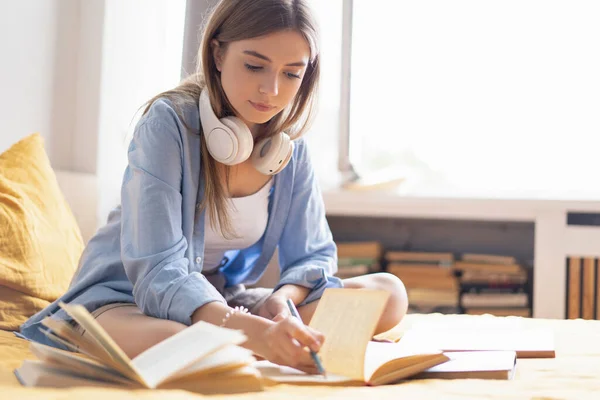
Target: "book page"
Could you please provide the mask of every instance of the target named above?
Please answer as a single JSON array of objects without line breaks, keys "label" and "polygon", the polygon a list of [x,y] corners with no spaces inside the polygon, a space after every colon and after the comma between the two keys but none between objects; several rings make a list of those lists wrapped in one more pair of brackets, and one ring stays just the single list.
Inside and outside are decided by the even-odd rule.
[{"label": "book page", "polygon": [[[118,364],[113,361],[110,355],[105,349],[100,346],[93,340],[76,332],[70,324],[65,321],[57,320],[47,316],[41,323],[48,328],[63,340],[57,341],[73,351],[78,351],[91,357],[95,357],[113,368],[118,368]],[[55,336],[46,334],[50,339],[55,340]],[[69,343],[67,346],[65,341]]]},{"label": "book page", "polygon": [[[429,348],[421,348],[414,346],[404,346],[398,343],[384,343],[371,341],[368,344],[366,352],[364,372],[366,381],[371,381],[372,377],[378,372],[382,374],[388,373],[392,371],[401,369],[414,363],[418,363],[422,359],[427,359],[434,355],[440,355],[441,351]],[[394,361],[390,368],[385,368],[380,371],[377,370],[385,364]]]},{"label": "book page", "polygon": [[540,329],[501,329],[497,330],[487,329],[476,330],[455,328],[446,330],[429,328],[425,329],[415,327],[405,333],[400,342],[407,346],[417,346],[430,345],[443,351],[515,351],[520,358],[534,357],[539,358],[555,358],[554,343],[554,336],[551,331]]},{"label": "book page", "polygon": [[[182,371],[186,368],[204,357],[228,345],[237,345],[246,341],[246,337],[241,331],[224,328],[205,322],[200,321],[166,339],[145,351],[133,359],[133,364],[150,388],[155,388],[172,375]],[[213,359],[213,367],[215,363]]]},{"label": "book page", "polygon": [[363,385],[367,383],[375,385],[389,383],[401,378],[411,376],[450,359],[440,352],[423,349],[407,349],[395,343],[368,342],[365,360],[365,380],[354,380],[344,376],[333,374],[328,371],[326,376],[318,375],[310,375],[294,368],[278,365],[265,360],[259,361],[253,364],[265,379],[281,383],[295,384],[328,385],[339,385],[350,386]]},{"label": "book page", "polygon": [[95,379],[119,383],[131,386],[132,382],[117,372],[91,359],[88,359],[71,352],[61,350],[35,342],[30,342],[30,349],[35,356],[40,360],[45,362],[48,366],[54,366],[61,369],[66,369],[77,375],[89,377]]},{"label": "book page", "polygon": [[501,331],[522,330],[527,328],[527,325],[522,318],[497,318],[493,316],[484,316],[477,318],[473,318],[462,315],[450,318],[440,318],[424,319],[418,320],[410,326],[410,330],[417,330],[421,331],[428,330],[433,331],[437,330],[444,331],[454,331],[458,330],[465,331],[465,330],[482,332],[483,331]]},{"label": "book page", "polygon": [[251,350],[235,345],[226,345],[226,346],[200,359],[173,376],[169,377],[168,381],[180,379],[185,379],[192,376],[196,377],[210,373],[238,368],[247,365],[249,365],[256,361]]},{"label": "book page", "polygon": [[[161,384],[159,389],[173,389],[180,390],[207,395],[216,394],[229,394],[242,393],[246,394],[264,391],[264,382],[261,378],[256,369],[248,366],[221,373],[212,374],[202,379],[188,379],[184,378],[176,381],[172,381]],[[189,398],[188,393],[182,397]],[[158,395],[158,398],[167,397]],[[168,394],[169,398],[174,396]]]},{"label": "book page", "polygon": [[516,359],[516,353],[513,351],[476,351],[472,352],[449,352],[445,354],[451,359],[447,362],[429,369],[424,373],[451,372],[458,372],[465,373],[466,378],[469,372],[482,371],[510,371],[515,367]]},{"label": "book page", "polygon": [[[261,360],[254,363],[253,365],[260,373],[263,378],[279,383],[298,384],[319,384],[330,385],[340,383],[348,384],[352,382],[357,382],[347,377],[334,374],[328,371],[326,376],[320,375],[311,375],[297,369],[291,367],[283,366],[265,360]],[[361,379],[359,384],[364,385],[364,383]]]},{"label": "book page", "polygon": [[389,293],[384,291],[357,289],[326,289],[310,322],[310,327],[319,331],[325,335],[325,341],[319,353],[325,369],[329,373],[348,377],[355,380],[364,381],[365,354],[368,344],[374,333],[389,297]]},{"label": "book page", "polygon": [[75,345],[67,341],[56,335],[50,331],[41,329],[42,328],[38,328],[38,330],[54,343],[60,344],[67,348],[70,351],[75,353],[78,352],[78,347]]},{"label": "book page", "polygon": [[132,382],[129,386],[118,383],[99,380],[93,380],[83,377],[77,375],[68,370],[46,365],[42,361],[32,360],[24,360],[21,366],[15,370],[15,375],[22,385],[32,387],[71,388],[81,386],[89,387],[112,388],[122,389],[125,388],[139,388],[140,385]]},{"label": "book page", "polygon": [[114,341],[101,326],[91,315],[84,306],[76,304],[68,304],[60,302],[59,305],[70,316],[86,330],[86,335],[94,339],[98,346],[102,347],[116,363],[120,366],[119,371],[129,378],[146,386],[148,385],[141,376],[131,361],[123,351]]},{"label": "book page", "polygon": [[[52,333],[51,331],[38,328],[40,331],[52,341],[62,345],[71,351],[73,355],[84,354],[86,353],[79,353],[81,349],[80,345],[81,343],[76,339],[74,340],[74,344]],[[111,356],[102,349],[102,356],[98,357],[93,356],[89,354],[86,354],[88,357],[96,359],[102,362],[104,366],[108,367],[112,367],[116,372],[120,373],[124,376],[128,377],[129,370],[127,368],[110,357]],[[98,345],[94,345],[98,350],[101,348]],[[137,382],[134,378],[133,380]]]}]

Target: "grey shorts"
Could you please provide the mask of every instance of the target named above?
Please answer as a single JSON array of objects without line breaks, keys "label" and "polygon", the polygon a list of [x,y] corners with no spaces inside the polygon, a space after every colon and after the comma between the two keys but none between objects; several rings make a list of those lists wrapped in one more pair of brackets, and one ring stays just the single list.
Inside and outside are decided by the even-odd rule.
[{"label": "grey shorts", "polygon": [[[266,300],[272,293],[274,289],[264,288],[247,288],[243,285],[240,284],[226,288],[218,288],[230,307],[242,306],[247,308],[249,312],[256,315],[259,309]],[[137,307],[137,305],[133,303],[127,303],[119,302],[117,303],[110,303],[100,307],[92,311],[91,314],[95,319],[105,312],[112,309],[122,307]],[[71,323],[75,331],[81,335],[85,334],[85,329],[73,320],[72,319]]]}]

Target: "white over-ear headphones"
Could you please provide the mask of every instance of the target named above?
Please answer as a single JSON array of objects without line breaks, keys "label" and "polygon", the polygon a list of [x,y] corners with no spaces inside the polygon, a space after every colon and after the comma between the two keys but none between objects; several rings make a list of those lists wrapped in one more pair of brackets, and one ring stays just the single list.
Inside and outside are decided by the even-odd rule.
[{"label": "white over-ear headphones", "polygon": [[212,157],[219,162],[228,165],[233,165],[241,163],[251,157],[251,162],[256,169],[265,175],[273,175],[281,171],[287,164],[291,158],[294,146],[293,141],[284,131],[273,136],[262,140],[254,146],[254,139],[248,127],[239,118],[232,116],[221,118],[217,118],[211,105],[207,89],[200,94],[199,105],[200,118],[208,150]]}]

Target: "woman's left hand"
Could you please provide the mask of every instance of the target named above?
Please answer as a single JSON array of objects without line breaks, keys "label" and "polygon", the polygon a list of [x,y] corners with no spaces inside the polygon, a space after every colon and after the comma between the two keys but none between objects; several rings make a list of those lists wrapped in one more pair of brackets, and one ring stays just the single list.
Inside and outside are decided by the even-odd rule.
[{"label": "woman's left hand", "polygon": [[258,315],[260,316],[276,322],[286,318],[291,315],[287,305],[286,301],[288,297],[281,293],[275,292],[269,296],[261,306],[258,311]]},{"label": "woman's left hand", "polygon": [[295,305],[300,304],[306,297],[309,293],[310,289],[298,285],[286,284],[281,287],[275,292],[271,294],[258,310],[258,315],[265,318],[277,322],[292,315],[291,314],[287,305],[286,302],[289,297]]}]

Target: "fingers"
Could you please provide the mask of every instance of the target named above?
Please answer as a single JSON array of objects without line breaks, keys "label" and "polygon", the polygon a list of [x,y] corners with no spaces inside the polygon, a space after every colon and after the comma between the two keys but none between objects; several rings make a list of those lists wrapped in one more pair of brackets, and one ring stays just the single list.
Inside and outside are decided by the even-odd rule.
[{"label": "fingers", "polygon": [[272,360],[274,362],[286,365],[306,371],[313,367],[314,367],[310,354],[305,350],[303,345],[297,340],[290,335],[284,321],[278,324],[277,328],[272,338],[270,345],[275,352],[276,359]]},{"label": "fingers", "polygon": [[307,364],[300,364],[293,368],[295,368],[304,372],[308,374],[315,375],[319,373],[319,372],[311,358],[311,362]]},{"label": "fingers", "polygon": [[316,366],[307,349],[303,348],[299,346],[291,353],[286,355],[285,364],[292,367],[300,370],[310,374],[317,374],[318,372]]},{"label": "fingers", "polygon": [[286,318],[290,317],[290,312],[286,303],[285,300],[278,297],[274,297],[271,304],[272,316],[273,321],[278,322]]},{"label": "fingers", "polygon": [[281,312],[276,315],[275,316],[273,319],[274,322],[279,322],[289,317],[289,313],[283,312]]},{"label": "fingers", "polygon": [[[313,337],[317,339],[317,340],[320,344],[319,349],[323,344],[325,340],[325,335],[322,333],[310,327],[306,326],[306,327],[313,336]],[[314,350],[317,351],[319,350]]]},{"label": "fingers", "polygon": [[292,360],[299,360],[302,356],[302,347],[299,343],[284,332],[279,332],[279,340],[281,349],[287,359]]},{"label": "fingers", "polygon": [[290,314],[286,301],[286,298],[276,294],[272,294],[261,306],[258,311],[258,315],[276,322],[280,321],[288,317]]},{"label": "fingers", "polygon": [[271,352],[270,361],[283,365],[292,367],[310,374],[317,374],[318,370],[310,354],[309,349],[316,352],[319,351],[325,339],[323,334],[303,324],[299,319],[292,317],[289,314],[279,313],[274,318],[275,324],[267,331],[268,345]]},{"label": "fingers", "polygon": [[297,340],[303,347],[306,346],[311,350],[317,352],[320,350],[324,336],[316,331],[306,326],[296,318],[289,318],[281,322],[285,327],[286,332],[293,338]]},{"label": "fingers", "polygon": [[307,373],[314,374],[318,373],[316,366],[309,352],[308,348],[314,351],[318,352],[324,339],[322,334],[306,326],[296,318],[287,318],[277,323],[276,330],[276,338],[279,356],[281,359],[281,363],[303,371]]}]

